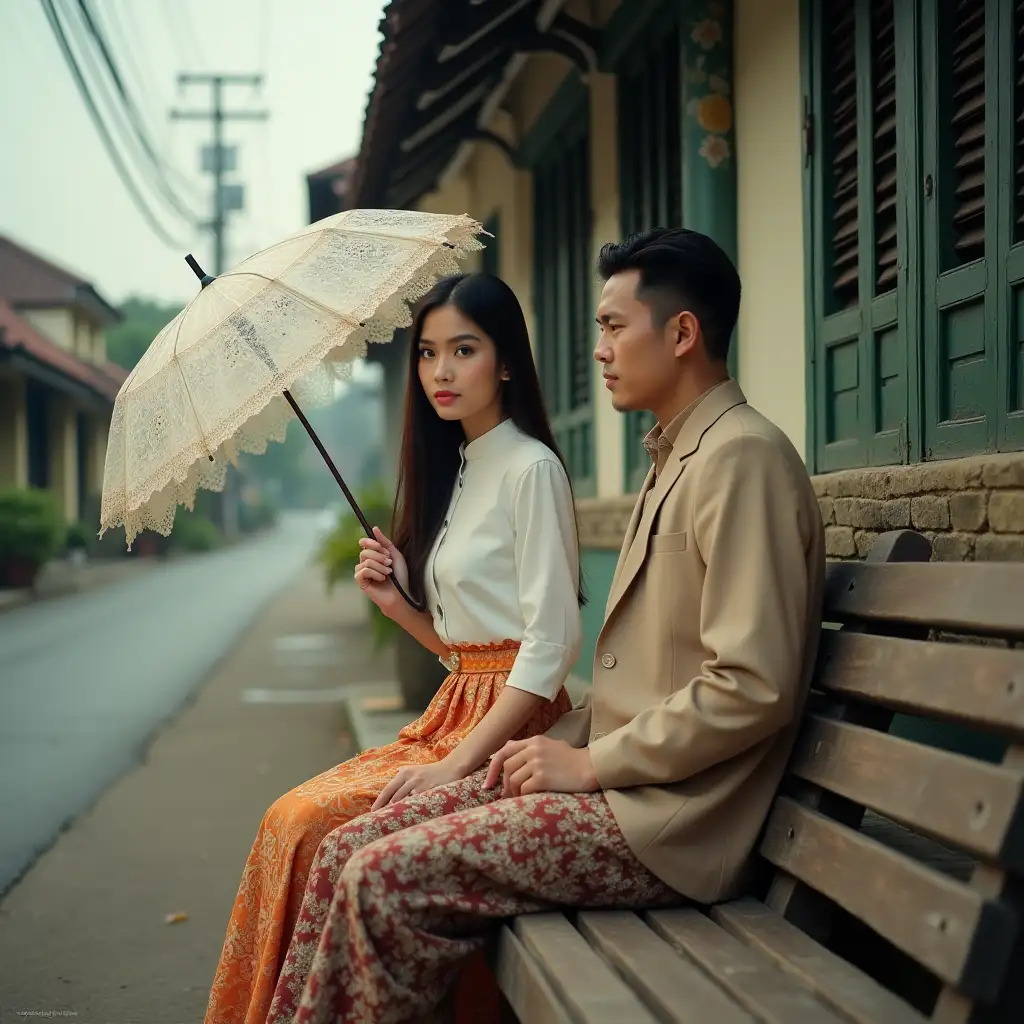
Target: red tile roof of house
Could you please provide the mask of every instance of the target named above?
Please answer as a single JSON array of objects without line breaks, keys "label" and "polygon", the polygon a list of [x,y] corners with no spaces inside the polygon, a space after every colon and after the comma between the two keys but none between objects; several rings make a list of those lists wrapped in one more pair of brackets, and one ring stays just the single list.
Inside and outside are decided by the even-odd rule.
[{"label": "red tile roof of house", "polygon": [[110,362],[101,367],[87,363],[48,339],[18,315],[7,301],[0,299],[0,349],[12,352],[21,352],[72,380],[87,387],[103,398],[112,403],[127,376],[126,370]]},{"label": "red tile roof of house", "polygon": [[120,319],[120,313],[98,293],[90,282],[69,271],[59,267],[8,238],[0,235],[0,298],[8,300],[13,307],[46,307],[87,303],[102,319],[112,323]]}]

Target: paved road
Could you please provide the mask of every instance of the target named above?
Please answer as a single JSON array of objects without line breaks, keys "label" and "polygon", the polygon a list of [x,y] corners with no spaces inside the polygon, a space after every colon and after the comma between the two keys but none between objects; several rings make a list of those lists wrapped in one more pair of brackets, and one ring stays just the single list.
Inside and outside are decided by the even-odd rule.
[{"label": "paved road", "polygon": [[194,693],[268,601],[306,565],[324,525],[320,516],[292,515],[276,531],[229,550],[173,563],[94,592],[34,604],[0,616],[0,895],[7,890],[46,847],[123,772],[140,761],[152,736]]}]

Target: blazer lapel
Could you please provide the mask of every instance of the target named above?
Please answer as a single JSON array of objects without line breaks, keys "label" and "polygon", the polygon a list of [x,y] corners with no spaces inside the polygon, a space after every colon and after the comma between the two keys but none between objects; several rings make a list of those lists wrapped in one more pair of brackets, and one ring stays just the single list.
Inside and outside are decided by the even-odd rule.
[{"label": "blazer lapel", "polygon": [[617,591],[617,583],[623,571],[626,560],[636,536],[643,512],[645,499],[653,484],[655,471],[652,464],[633,509],[629,523],[627,527],[610,588],[608,600],[606,604],[606,614],[610,610],[612,601]]},{"label": "blazer lapel", "polygon": [[[670,459],[651,487],[653,468],[646,481],[634,511],[613,580],[606,608],[605,625],[625,595],[646,559],[650,535],[661,504],[682,473],[691,456],[697,451],[704,433],[728,410],[747,401],[735,380],[728,380],[707,393],[685,421],[674,444]],[[645,507],[644,497],[649,489],[651,493]]]}]

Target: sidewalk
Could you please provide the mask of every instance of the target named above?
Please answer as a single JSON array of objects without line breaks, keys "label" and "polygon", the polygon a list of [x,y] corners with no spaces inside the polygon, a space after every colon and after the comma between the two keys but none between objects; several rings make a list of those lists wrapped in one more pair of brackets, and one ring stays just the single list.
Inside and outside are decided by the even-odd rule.
[{"label": "sidewalk", "polygon": [[[373,653],[362,598],[354,589],[340,588],[328,599],[318,571],[310,569],[261,615],[195,699],[155,741],[139,767],[122,778],[58,840],[0,905],[0,1022],[25,1021],[28,1011],[87,1024],[195,1024],[201,1020],[243,863],[264,810],[278,795],[348,756],[353,746],[343,731],[343,700],[347,693],[390,692],[391,657]],[[165,924],[166,915],[178,912],[188,915],[181,923]]]}]

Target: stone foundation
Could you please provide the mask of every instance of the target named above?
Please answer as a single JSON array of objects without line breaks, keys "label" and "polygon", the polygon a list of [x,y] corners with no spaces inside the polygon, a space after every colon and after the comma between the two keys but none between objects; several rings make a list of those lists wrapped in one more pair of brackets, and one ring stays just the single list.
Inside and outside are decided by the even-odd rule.
[{"label": "stone foundation", "polygon": [[844,471],[812,478],[826,528],[827,555],[833,559],[864,558],[881,531],[911,527],[927,535],[933,544],[933,559],[947,561],[1024,561],[1024,455],[1016,454],[951,460],[905,467]]},{"label": "stone foundation", "polygon": [[[933,559],[949,561],[1024,561],[1024,453],[949,460],[910,466],[845,471],[812,477],[826,529],[827,555],[833,559],[864,558],[880,533],[893,529],[914,528],[925,534],[933,543]],[[629,495],[618,498],[581,500],[578,505],[581,547],[593,549],[619,550],[636,497]]]}]

